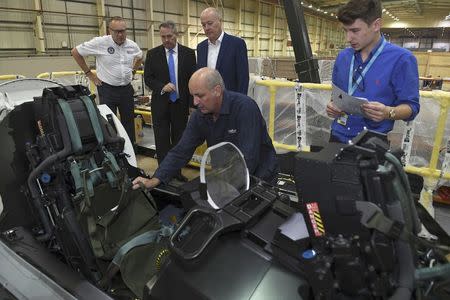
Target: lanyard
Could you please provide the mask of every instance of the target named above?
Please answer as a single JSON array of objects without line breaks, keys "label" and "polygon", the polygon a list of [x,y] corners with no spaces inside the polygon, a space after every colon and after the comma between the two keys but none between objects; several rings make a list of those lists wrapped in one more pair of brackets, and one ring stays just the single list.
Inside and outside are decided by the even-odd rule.
[{"label": "lanyard", "polygon": [[361,82],[368,71],[374,62],[378,57],[382,51],[386,43],[386,41],[383,37],[383,41],[381,45],[376,52],[372,57],[360,75],[354,85],[353,82],[353,78],[355,55],[352,56],[352,58],[349,73],[348,89],[348,93],[349,95],[353,95],[357,87]]}]

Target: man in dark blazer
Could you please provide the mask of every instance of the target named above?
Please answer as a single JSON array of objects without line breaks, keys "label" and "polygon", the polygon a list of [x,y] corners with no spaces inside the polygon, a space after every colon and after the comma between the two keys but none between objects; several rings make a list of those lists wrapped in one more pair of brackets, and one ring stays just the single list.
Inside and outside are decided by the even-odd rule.
[{"label": "man in dark blazer", "polygon": [[[188,82],[196,67],[196,60],[194,50],[177,43],[177,30],[174,21],[167,21],[162,23],[159,27],[162,43],[163,44],[148,51],[146,57],[144,75],[145,83],[152,91],[151,107],[153,127],[154,132],[158,165],[163,160],[167,153],[173,146],[177,144],[182,135],[187,123],[190,105],[192,105],[192,98],[189,93]],[[172,73],[170,70],[172,65]]]},{"label": "man in dark blazer", "polygon": [[200,18],[203,29],[208,39],[198,44],[197,49],[197,69],[207,67],[218,70],[224,81],[226,89],[229,90],[247,94],[249,82],[249,73],[247,49],[246,43],[243,39],[227,34],[222,29],[222,19],[219,12],[216,8],[209,7],[202,12]]}]

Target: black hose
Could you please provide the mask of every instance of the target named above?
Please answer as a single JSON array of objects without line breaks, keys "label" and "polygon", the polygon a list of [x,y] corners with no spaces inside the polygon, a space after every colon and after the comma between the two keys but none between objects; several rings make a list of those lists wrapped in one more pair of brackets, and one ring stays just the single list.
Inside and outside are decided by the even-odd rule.
[{"label": "black hose", "polygon": [[[414,288],[414,273],[415,269],[413,251],[411,245],[404,241],[398,240],[394,242],[399,263],[398,282],[398,287],[390,298],[391,300],[410,299]],[[389,216],[394,220],[402,222],[404,221],[404,213],[402,210],[402,205],[398,202],[394,203],[386,206],[387,211]]]},{"label": "black hose", "polygon": [[67,125],[62,114],[59,114],[57,118],[60,129],[62,133],[61,136],[63,140],[63,144],[64,146],[62,150],[48,157],[38,166],[32,171],[28,177],[27,182],[31,195],[33,203],[37,210],[41,221],[44,228],[45,233],[37,237],[37,240],[42,241],[48,241],[51,237],[53,233],[53,229],[48,215],[40,199],[40,194],[36,185],[35,181],[42,172],[57,161],[67,157],[72,151],[72,147],[67,126]]},{"label": "black hose", "polygon": [[448,262],[447,264],[436,266],[431,268],[427,268],[417,269],[415,272],[415,278],[418,280],[427,280],[439,277],[445,278],[449,278],[450,276],[450,265]]},{"label": "black hose", "polygon": [[390,162],[395,168],[400,178],[408,200],[404,205],[409,208],[409,213],[411,213],[412,221],[413,226],[412,231],[414,234],[418,234],[421,230],[421,223],[416,209],[414,203],[412,195],[408,178],[400,162],[392,153],[386,152],[385,155],[386,160]]}]

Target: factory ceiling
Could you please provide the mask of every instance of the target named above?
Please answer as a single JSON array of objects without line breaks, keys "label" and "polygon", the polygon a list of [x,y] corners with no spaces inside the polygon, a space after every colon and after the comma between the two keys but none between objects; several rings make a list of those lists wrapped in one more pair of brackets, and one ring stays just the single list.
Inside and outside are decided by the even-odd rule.
[{"label": "factory ceiling", "polygon": [[[450,33],[450,0],[382,0],[383,10],[383,31],[398,36],[427,36],[448,38]],[[338,9],[349,0],[297,0],[302,3],[306,12],[335,18]],[[267,2],[276,3],[282,5],[283,0],[262,0],[262,2]]]}]

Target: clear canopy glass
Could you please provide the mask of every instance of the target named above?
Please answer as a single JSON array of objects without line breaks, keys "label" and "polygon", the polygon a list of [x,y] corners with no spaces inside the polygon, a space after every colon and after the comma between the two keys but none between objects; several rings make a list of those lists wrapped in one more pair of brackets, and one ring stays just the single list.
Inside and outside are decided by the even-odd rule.
[{"label": "clear canopy glass", "polygon": [[207,148],[202,158],[200,172],[200,182],[206,184],[207,190],[208,203],[215,209],[220,209],[247,190],[249,189],[250,180],[248,170],[242,153],[234,144],[227,142],[223,142]]}]

